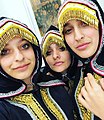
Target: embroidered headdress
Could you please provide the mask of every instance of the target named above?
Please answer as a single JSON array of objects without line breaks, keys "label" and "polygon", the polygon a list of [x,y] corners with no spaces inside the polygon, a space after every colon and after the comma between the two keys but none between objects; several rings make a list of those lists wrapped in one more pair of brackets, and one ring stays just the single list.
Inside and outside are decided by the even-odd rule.
[{"label": "embroidered headdress", "polygon": [[[46,57],[46,53],[48,50],[49,46],[53,43],[55,43],[59,45],[60,46],[61,46],[65,47],[64,42],[63,44],[62,38],[58,30],[56,29],[57,30],[53,30],[56,28],[53,26],[51,26],[50,27],[47,32],[43,38],[43,40],[41,45],[42,51],[42,55],[43,53],[44,57]],[[52,28],[54,27],[54,29]]]},{"label": "embroidered headdress", "polygon": [[34,35],[29,29],[26,25],[23,24],[18,21],[12,19],[2,18],[1,17],[0,24],[0,53],[1,51],[5,46],[9,40],[10,40],[16,36],[18,36],[18,35],[23,38],[32,43],[36,45],[38,45],[38,42],[36,36],[34,36]]},{"label": "embroidered headdress", "polygon": [[70,20],[71,20],[75,19],[80,20],[86,23],[87,24],[92,26],[96,28],[97,30],[98,28],[98,20],[96,14],[96,10],[94,9],[92,9],[93,4],[91,7],[91,5],[89,6],[84,5],[84,3],[81,3],[76,0],[70,1],[71,0],[67,0],[60,8],[58,14],[58,20],[59,30],[62,35],[63,33],[63,28],[65,24],[66,23]]}]

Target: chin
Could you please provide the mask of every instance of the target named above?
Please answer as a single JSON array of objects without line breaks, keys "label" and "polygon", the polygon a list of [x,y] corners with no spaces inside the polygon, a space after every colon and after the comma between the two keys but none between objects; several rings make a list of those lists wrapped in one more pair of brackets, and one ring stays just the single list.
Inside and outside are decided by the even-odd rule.
[{"label": "chin", "polygon": [[84,59],[91,57],[93,55],[88,55],[86,56],[79,56],[82,58],[86,58]]},{"label": "chin", "polygon": [[55,71],[58,72],[62,73],[64,70],[59,70]]}]

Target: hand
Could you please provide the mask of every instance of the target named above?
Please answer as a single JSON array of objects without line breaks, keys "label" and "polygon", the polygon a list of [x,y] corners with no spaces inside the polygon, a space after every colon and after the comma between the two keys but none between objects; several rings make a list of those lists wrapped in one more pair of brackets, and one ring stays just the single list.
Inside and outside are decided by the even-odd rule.
[{"label": "hand", "polygon": [[87,76],[86,78],[85,76],[85,85],[82,87],[81,92],[78,97],[79,102],[87,109],[88,109],[97,116],[103,120],[104,120],[104,90],[103,92],[104,88],[104,81],[103,77],[100,81],[100,85],[98,84],[92,74],[88,73]]}]

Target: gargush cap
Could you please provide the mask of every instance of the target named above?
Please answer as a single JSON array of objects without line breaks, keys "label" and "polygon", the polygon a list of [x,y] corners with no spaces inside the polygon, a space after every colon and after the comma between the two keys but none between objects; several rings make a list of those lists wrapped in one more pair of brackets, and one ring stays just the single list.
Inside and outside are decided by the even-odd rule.
[{"label": "gargush cap", "polygon": [[62,40],[62,38],[58,30],[53,28],[56,28],[54,26],[50,26],[49,30],[47,31],[43,38],[41,46],[42,50],[42,54],[46,57],[46,53],[48,50],[49,46],[53,43],[55,43],[59,45],[60,46],[62,46],[66,48]]},{"label": "gargush cap", "polygon": [[36,45],[37,47],[38,45],[38,41],[36,37],[33,33],[26,25],[19,22],[10,18],[2,17],[0,19],[0,53],[2,51],[5,46],[8,42],[10,40],[16,36],[19,36]]},{"label": "gargush cap", "polygon": [[63,37],[63,28],[66,23],[70,20],[71,20],[75,19],[80,20],[91,26],[96,27],[94,28],[98,29],[98,19],[96,15],[96,11],[87,5],[84,4],[73,0],[74,1],[70,0],[67,0],[60,8],[58,14],[58,22],[59,30]]}]

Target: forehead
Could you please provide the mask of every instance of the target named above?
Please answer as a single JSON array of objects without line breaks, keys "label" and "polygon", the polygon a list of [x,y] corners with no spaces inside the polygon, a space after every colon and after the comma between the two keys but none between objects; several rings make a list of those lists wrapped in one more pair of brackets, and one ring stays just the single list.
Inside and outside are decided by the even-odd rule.
[{"label": "forehead", "polygon": [[7,46],[11,44],[12,46],[16,44],[18,44],[24,41],[26,41],[26,40],[18,36],[16,36],[9,41],[8,42],[5,46]]},{"label": "forehead", "polygon": [[49,48],[53,48],[61,46],[57,43],[53,43],[51,44],[50,44]]},{"label": "forehead", "polygon": [[69,20],[69,21],[65,23],[64,27],[68,26],[69,25],[74,24],[75,26],[75,23],[86,23],[80,20],[74,19],[73,20]]}]

